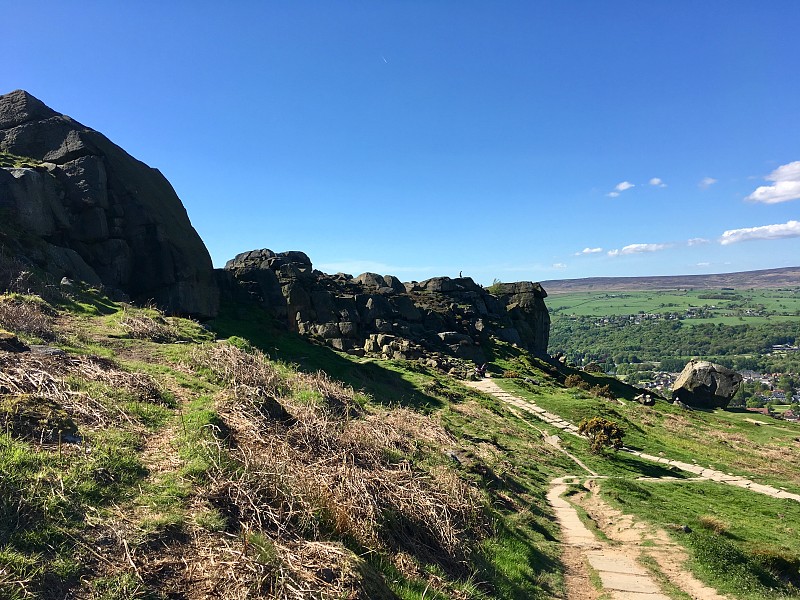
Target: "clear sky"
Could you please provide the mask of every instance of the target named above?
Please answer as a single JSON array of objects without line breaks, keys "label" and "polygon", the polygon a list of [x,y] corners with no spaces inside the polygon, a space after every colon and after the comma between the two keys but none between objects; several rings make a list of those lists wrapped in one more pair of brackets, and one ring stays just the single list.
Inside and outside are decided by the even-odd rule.
[{"label": "clear sky", "polygon": [[368,270],[411,280],[462,272],[482,283],[579,277],[708,273],[800,265],[800,1],[784,1],[414,1],[231,1],[46,2],[2,0],[0,93],[23,88],[54,108],[100,131],[136,157],[161,170],[173,184],[218,267],[241,251],[257,248],[306,251],[318,269],[356,274]]}]

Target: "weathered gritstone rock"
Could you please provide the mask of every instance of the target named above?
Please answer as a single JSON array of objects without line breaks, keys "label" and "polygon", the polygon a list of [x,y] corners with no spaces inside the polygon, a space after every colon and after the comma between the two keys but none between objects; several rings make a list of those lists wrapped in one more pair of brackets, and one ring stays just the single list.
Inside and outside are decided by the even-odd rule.
[{"label": "weathered gritstone rock", "polygon": [[721,365],[706,361],[692,360],[686,365],[673,386],[672,399],[692,406],[704,408],[726,408],[737,391],[742,380],[742,375]]},{"label": "weathered gritstone rock", "polygon": [[276,253],[267,249],[244,252],[228,262],[219,279],[223,291],[240,300],[253,299],[269,310],[292,331],[321,340],[333,348],[359,355],[373,355],[391,359],[423,360],[432,366],[464,375],[476,364],[486,361],[481,345],[492,337],[515,343],[535,353],[546,354],[550,320],[544,301],[547,293],[536,283],[503,284],[501,295],[495,296],[468,277],[455,278],[439,277],[420,282],[401,283],[396,276],[364,273],[356,277],[342,273],[329,275],[314,269],[308,257],[300,252]]},{"label": "weathered gritstone rock", "polygon": [[101,134],[53,110],[26,92],[20,90],[0,96],[0,151],[36,160],[18,168],[0,167],[0,209],[6,210],[23,231],[43,241],[25,249],[27,258],[59,279],[64,276],[120,290],[137,301],[154,301],[167,311],[206,317],[214,316],[218,309],[218,291],[209,254],[190,222],[184,208],[172,187],[160,172],[133,158]]}]

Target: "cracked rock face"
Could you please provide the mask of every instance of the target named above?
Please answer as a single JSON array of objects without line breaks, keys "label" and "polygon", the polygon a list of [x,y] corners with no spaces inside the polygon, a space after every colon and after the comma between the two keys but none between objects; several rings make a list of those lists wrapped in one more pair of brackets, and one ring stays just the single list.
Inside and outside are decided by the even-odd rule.
[{"label": "cracked rock face", "polygon": [[737,391],[742,380],[742,374],[718,364],[707,361],[692,360],[686,365],[673,386],[672,399],[681,401],[688,405],[703,408],[726,408]]},{"label": "cracked rock face", "polygon": [[214,316],[218,309],[218,293],[210,257],[173,188],[160,172],[135,159],[98,132],[54,111],[25,91],[19,90],[0,97],[0,151],[33,160],[13,168],[0,167],[0,206],[24,232],[39,237],[45,244],[30,249],[28,258],[58,278],[65,276],[116,289],[141,302],[153,301],[167,311],[192,315],[202,318]]},{"label": "cracked rock face", "polygon": [[377,355],[393,359],[442,361],[446,366],[451,358],[465,363],[486,362],[481,343],[492,337],[516,344],[539,354],[546,354],[550,321],[544,301],[546,294],[538,283],[524,282],[503,285],[494,295],[468,277],[457,278],[439,277],[420,282],[401,283],[395,276],[365,273],[355,277],[342,273],[329,275],[314,269],[308,256],[301,252],[276,253],[267,249],[243,252],[227,263],[220,280],[225,293],[251,298],[268,308],[287,328],[337,349],[360,355]]}]

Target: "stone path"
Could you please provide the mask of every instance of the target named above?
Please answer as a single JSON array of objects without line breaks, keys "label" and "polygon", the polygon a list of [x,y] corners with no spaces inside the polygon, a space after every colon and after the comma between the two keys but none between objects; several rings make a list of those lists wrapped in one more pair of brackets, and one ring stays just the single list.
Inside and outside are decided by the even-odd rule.
[{"label": "stone path", "polygon": [[[688,463],[653,455],[623,447],[623,451],[646,460],[675,467],[684,471],[695,474],[697,478],[684,479],[680,481],[709,480],[746,489],[776,498],[786,498],[800,502],[800,494],[791,493],[772,486],[757,483],[746,478],[719,471],[693,463]],[[494,396],[510,405],[525,411],[568,434],[579,436],[577,427],[555,414],[547,411],[538,406],[533,402],[521,398],[503,390],[491,379],[486,378],[473,382],[466,382],[469,386]]]},{"label": "stone path", "polygon": [[[727,598],[705,585],[683,569],[680,549],[671,542],[663,531],[656,531],[644,536],[642,523],[632,525],[633,518],[612,509],[596,497],[594,509],[600,505],[607,514],[615,513],[611,522],[623,525],[617,530],[636,537],[615,541],[623,543],[616,546],[600,540],[586,527],[572,504],[562,496],[570,483],[576,483],[587,477],[566,476],[553,480],[546,498],[552,507],[563,533],[565,576],[568,598],[574,600],[597,597],[584,564],[584,559],[601,579],[603,598],[614,600],[669,600],[647,570],[635,561],[642,551],[641,543],[646,541],[649,557],[656,560],[662,573],[696,600],[723,600]],[[650,481],[667,482],[716,481],[723,484],[732,485],[777,498],[787,498],[800,502],[800,496],[771,486],[756,483],[748,479],[701,466],[694,463],[686,463],[625,448],[623,450],[642,459],[672,466],[697,476],[689,479],[666,478],[640,478]],[[511,411],[519,417],[518,409],[524,411],[570,435],[579,436],[577,427],[559,416],[543,409],[534,403],[507,392],[489,378],[467,383],[469,386],[494,396],[508,404]],[[559,436],[553,436],[540,429],[545,440],[566,454],[580,467],[590,473],[588,479],[604,479],[595,474],[577,458],[559,446]]]},{"label": "stone path", "polygon": [[[568,547],[578,548],[594,571],[599,575],[604,590],[615,600],[670,600],[668,596],[662,594],[658,585],[644,568],[640,566],[624,547],[616,547],[597,539],[581,520],[576,510],[562,495],[567,490],[567,482],[577,478],[571,477],[562,477],[553,481],[546,498],[553,508],[563,534],[563,544]],[[574,590],[568,590],[570,599],[574,594]],[[587,580],[584,585],[590,585]]]}]

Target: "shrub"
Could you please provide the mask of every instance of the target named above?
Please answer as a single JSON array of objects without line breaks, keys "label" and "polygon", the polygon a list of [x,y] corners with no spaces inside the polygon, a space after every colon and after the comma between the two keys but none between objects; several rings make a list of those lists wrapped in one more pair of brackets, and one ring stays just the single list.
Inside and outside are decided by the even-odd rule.
[{"label": "shrub", "polygon": [[615,397],[609,385],[607,384],[602,386],[596,385],[590,389],[590,393],[598,397],[606,398],[610,399],[614,399]]},{"label": "shrub", "polygon": [[593,417],[595,418],[582,420],[579,424],[579,434],[586,436],[589,440],[589,448],[592,453],[601,455],[605,453],[606,448],[612,448],[616,451],[623,447],[623,441],[624,431],[614,422],[601,417]]},{"label": "shrub", "polygon": [[577,374],[571,374],[566,377],[564,383],[565,387],[576,387],[580,389],[586,390],[589,388],[589,384],[583,380],[581,376]]}]

